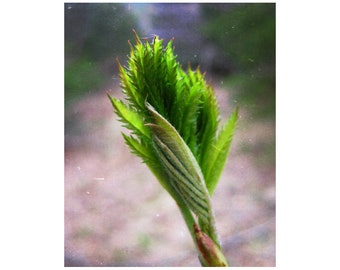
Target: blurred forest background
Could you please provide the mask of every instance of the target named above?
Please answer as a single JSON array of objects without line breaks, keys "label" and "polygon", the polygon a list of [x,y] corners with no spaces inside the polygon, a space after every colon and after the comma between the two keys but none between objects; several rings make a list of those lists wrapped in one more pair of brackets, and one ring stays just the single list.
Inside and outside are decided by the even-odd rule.
[{"label": "blurred forest background", "polygon": [[240,108],[240,120],[226,168],[213,199],[213,208],[216,208],[217,226],[221,234],[223,249],[232,266],[275,266],[275,35],[275,4],[266,3],[238,4],[227,3],[202,4],[104,3],[65,3],[64,11],[65,17],[65,266],[199,266],[189,234],[175,205],[143,164],[129,152],[120,135],[122,129],[105,94],[108,89],[113,96],[121,96],[116,58],[124,65],[129,53],[128,39],[134,44],[133,29],[141,36],[151,40],[156,33],[167,42],[174,37],[175,52],[184,69],[189,62],[193,68],[199,66],[215,89],[223,121],[238,104]]}]

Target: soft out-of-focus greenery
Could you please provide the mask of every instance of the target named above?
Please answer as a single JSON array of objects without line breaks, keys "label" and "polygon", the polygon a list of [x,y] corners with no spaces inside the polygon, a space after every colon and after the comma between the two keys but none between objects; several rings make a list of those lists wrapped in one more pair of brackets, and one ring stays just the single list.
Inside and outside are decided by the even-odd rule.
[{"label": "soft out-of-focus greenery", "polygon": [[275,118],[275,4],[271,3],[252,3],[250,4],[207,4],[203,5],[202,10],[204,21],[202,25],[202,30],[205,36],[217,44],[222,50],[225,56],[233,67],[233,72],[227,77],[225,81],[228,85],[237,90],[235,99],[242,105],[249,107],[254,116]]},{"label": "soft out-of-focus greenery", "polygon": [[92,91],[101,85],[106,78],[102,73],[98,67],[96,63],[91,62],[83,58],[80,58],[70,64],[66,65],[65,70],[65,98],[66,102],[74,99],[79,97],[85,93]]},{"label": "soft out-of-focus greenery", "polygon": [[115,68],[115,57],[128,54],[127,41],[131,36],[131,30],[138,27],[135,19],[127,9],[127,5],[116,3],[65,3],[64,9],[65,13],[65,103],[66,105],[71,101],[89,92],[97,90],[105,84],[109,83]]}]

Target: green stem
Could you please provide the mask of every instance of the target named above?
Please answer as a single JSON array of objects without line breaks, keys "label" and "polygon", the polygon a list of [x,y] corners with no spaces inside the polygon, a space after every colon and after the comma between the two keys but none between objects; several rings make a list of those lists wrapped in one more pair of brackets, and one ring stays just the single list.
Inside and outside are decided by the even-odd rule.
[{"label": "green stem", "polygon": [[190,210],[184,205],[177,203],[178,206],[184,219],[191,236],[198,251],[199,251],[198,248],[196,241],[194,230],[194,226],[195,222],[194,218]]},{"label": "green stem", "polygon": [[[198,240],[197,231],[195,232],[195,227],[197,229],[197,225],[195,220],[190,210],[185,204],[179,203],[177,200],[177,204],[181,212],[186,224],[195,245],[197,251],[199,255],[199,259],[202,266],[228,266],[227,261],[222,252],[220,246],[216,246],[211,239],[207,235],[208,243],[205,247],[202,239]],[[205,258],[210,258],[210,260],[203,259]],[[202,246],[203,243],[203,248]]]}]

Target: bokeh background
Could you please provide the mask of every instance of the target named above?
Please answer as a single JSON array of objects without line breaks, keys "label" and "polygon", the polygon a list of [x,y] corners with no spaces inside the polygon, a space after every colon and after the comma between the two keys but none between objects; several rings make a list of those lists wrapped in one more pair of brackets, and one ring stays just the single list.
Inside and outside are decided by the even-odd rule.
[{"label": "bokeh background", "polygon": [[275,237],[276,231],[275,208],[275,4],[266,3],[256,4],[198,4],[194,3],[182,4],[122,3],[106,4],[65,3],[64,9],[65,19],[65,266],[200,266],[193,243],[175,203],[139,159],[130,153],[121,136],[122,128],[106,95],[106,91],[117,97],[121,97],[116,59],[125,64],[129,51],[128,40],[134,42],[132,29],[136,30],[140,37],[151,38],[155,34],[167,41],[174,37],[175,52],[184,69],[190,61],[192,67],[199,66],[213,86],[220,106],[222,120],[226,119],[236,106],[240,106],[240,117],[226,167],[212,199],[224,253],[232,266],[275,266]]}]

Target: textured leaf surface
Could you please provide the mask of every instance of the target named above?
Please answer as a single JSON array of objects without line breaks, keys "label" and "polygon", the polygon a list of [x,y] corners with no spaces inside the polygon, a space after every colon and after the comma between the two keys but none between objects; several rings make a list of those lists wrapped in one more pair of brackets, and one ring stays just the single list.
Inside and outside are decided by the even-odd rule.
[{"label": "textured leaf surface", "polygon": [[154,174],[162,185],[176,201],[180,208],[191,232],[194,237],[192,212],[196,215],[200,229],[219,246],[210,200],[226,161],[237,117],[237,111],[232,115],[227,123],[218,134],[219,118],[219,110],[212,87],[205,80],[205,75],[201,73],[199,69],[193,70],[189,66],[186,73],[177,61],[172,47],[173,39],[164,45],[164,41],[155,36],[152,42],[147,41],[141,41],[135,32],[136,42],[135,46],[130,43],[130,52],[127,67],[122,67],[117,59],[120,74],[121,86],[126,97],[124,102],[109,96],[117,114],[126,127],[132,132],[128,135],[123,133],[125,141],[134,154],[138,155]]},{"label": "textured leaf surface", "polygon": [[119,100],[110,97],[112,103],[116,111],[116,112],[121,119],[122,122],[126,124],[126,127],[136,133],[139,133],[144,136],[149,137],[150,137],[150,135],[149,131],[146,127],[142,115],[137,113],[136,111],[128,107],[126,104]]},{"label": "textured leaf surface", "polygon": [[217,138],[212,144],[208,150],[205,158],[203,162],[206,169],[206,176],[209,180],[207,183],[207,188],[212,195],[214,191],[219,179],[226,162],[232,139],[236,124],[238,116],[238,109],[236,109],[230,117],[227,122],[222,129]]},{"label": "textured leaf surface", "polygon": [[211,237],[213,237],[217,243],[214,217],[211,211],[212,211],[209,193],[206,187],[203,175],[197,162],[191,151],[184,141],[173,126],[168,121],[155,111],[155,110],[151,105],[147,105],[147,107],[153,115],[154,122],[152,124],[148,124],[152,130],[154,145],[163,166],[168,175],[172,185],[176,189],[190,209],[196,214],[200,222],[200,224]]}]

